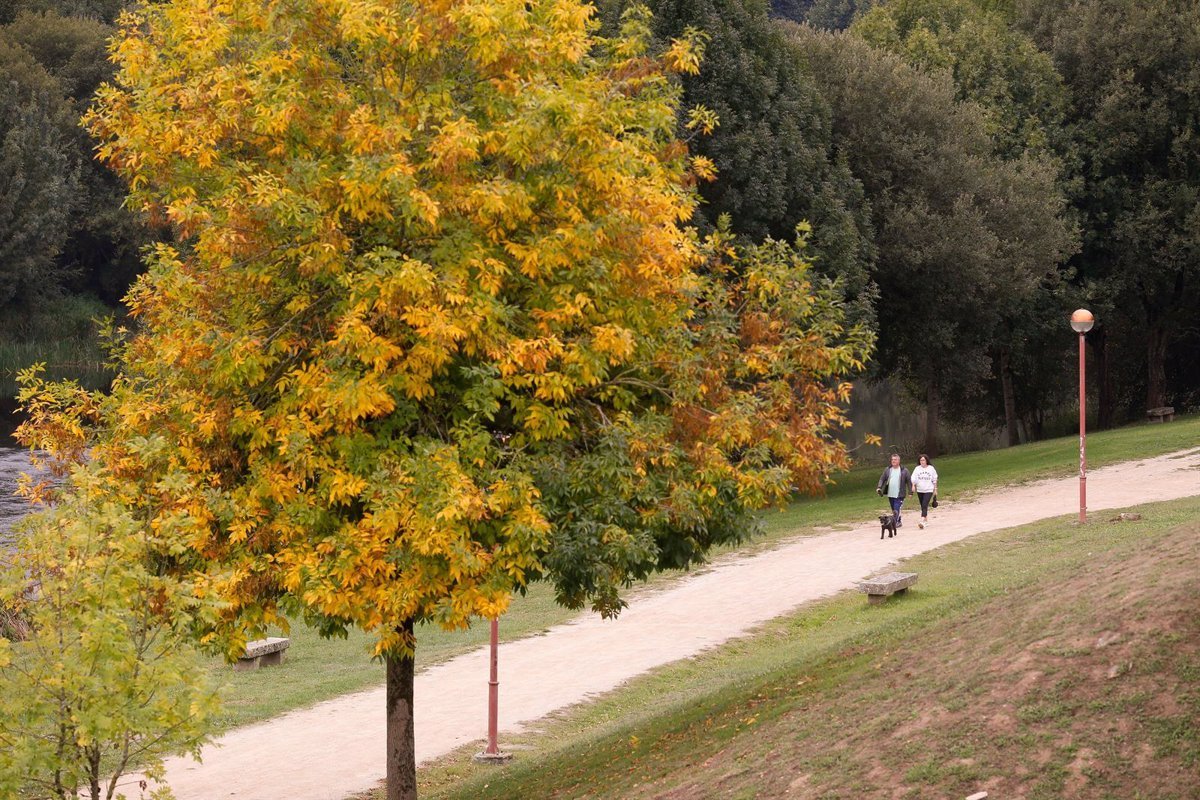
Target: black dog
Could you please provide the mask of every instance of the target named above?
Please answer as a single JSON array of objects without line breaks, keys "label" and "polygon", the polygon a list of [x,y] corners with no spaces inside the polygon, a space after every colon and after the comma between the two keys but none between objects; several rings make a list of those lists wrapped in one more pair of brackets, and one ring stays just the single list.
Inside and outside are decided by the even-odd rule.
[{"label": "black dog", "polygon": [[887,533],[889,538],[897,535],[897,529],[895,515],[891,513],[878,515],[881,526],[881,540],[885,538],[883,534]]}]

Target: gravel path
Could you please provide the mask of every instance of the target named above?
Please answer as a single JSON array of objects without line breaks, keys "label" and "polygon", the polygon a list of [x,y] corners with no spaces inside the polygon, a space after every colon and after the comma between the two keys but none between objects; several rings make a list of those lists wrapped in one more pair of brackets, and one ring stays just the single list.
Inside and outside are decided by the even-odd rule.
[{"label": "gravel path", "polygon": [[[897,538],[879,541],[877,522],[850,530],[792,539],[766,552],[722,561],[710,570],[682,580],[661,591],[643,594],[614,622],[587,614],[538,636],[502,644],[500,652],[500,724],[502,733],[614,688],[638,674],[726,642],[806,602],[834,594],[904,558],[980,533],[1078,512],[1078,480],[1074,477],[1007,487],[967,502],[944,504],[932,513],[930,528],[918,530],[919,510],[906,514],[907,523]],[[276,800],[339,800],[374,786],[384,775],[384,692],[379,688],[338,698],[258,724],[229,732],[203,751],[203,764],[179,758],[167,762],[167,779],[178,800]],[[419,673],[416,680],[416,746],[418,761],[430,760],[486,735],[487,651],[485,647]],[[1200,448],[1096,470],[1088,474],[1089,510],[1099,516],[1103,510],[1200,494]],[[136,798],[136,776],[125,787]]]}]

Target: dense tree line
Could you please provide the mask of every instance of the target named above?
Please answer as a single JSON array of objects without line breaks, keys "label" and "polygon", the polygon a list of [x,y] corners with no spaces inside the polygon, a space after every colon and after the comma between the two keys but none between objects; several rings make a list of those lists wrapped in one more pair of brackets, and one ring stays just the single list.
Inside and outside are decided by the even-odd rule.
[{"label": "dense tree line", "polygon": [[[1046,422],[1071,401],[1070,336],[1064,335],[1063,312],[1081,304],[1094,308],[1100,321],[1089,339],[1095,364],[1101,426],[1138,417],[1147,406],[1196,404],[1200,381],[1186,366],[1200,350],[1194,315],[1200,242],[1197,57],[1200,53],[1200,11],[1185,0],[1053,0],[890,0],[654,0],[655,31],[663,42],[694,28],[707,39],[699,74],[684,77],[685,107],[705,106],[721,121],[711,136],[689,136],[691,150],[716,164],[717,178],[700,186],[702,204],[694,222],[711,231],[723,215],[746,242],[794,239],[799,225],[816,270],[836,282],[853,319],[873,326],[879,342],[869,377],[901,384],[929,410],[928,445],[936,447],[938,419],[1006,427],[1009,442],[1042,436]],[[123,202],[125,189],[110,170],[92,157],[94,144],[77,123],[99,85],[112,75],[105,48],[121,4],[115,0],[6,0],[0,3],[0,304],[5,317],[2,341],[61,336],[64,321],[115,309],[140,267],[140,251],[155,235]],[[612,0],[602,9],[611,21],[628,2]]]},{"label": "dense tree line", "polygon": [[686,100],[715,110],[721,125],[695,148],[715,161],[719,177],[701,190],[709,220],[728,212],[742,235],[779,237],[799,224],[808,227],[818,269],[841,280],[842,290],[879,332],[871,379],[903,384],[927,409],[926,447],[936,451],[939,419],[1006,427],[1010,444],[1044,435],[1046,421],[1072,402],[1074,371],[1065,368],[1075,343],[1064,322],[1071,308],[1088,304],[1102,320],[1089,339],[1098,377],[1100,423],[1105,426],[1138,418],[1146,407],[1194,404],[1200,379],[1179,366],[1200,342],[1189,308],[1196,302],[1199,92],[1194,66],[1200,27],[1195,4],[1165,0],[1147,5],[1120,0],[1062,0],[1056,3],[935,0],[764,2],[760,0],[660,0],[655,6],[663,36],[698,27],[710,37],[702,72],[685,81]]},{"label": "dense tree line", "polygon": [[[1007,163],[1037,163],[1042,178],[1058,178],[1058,188],[1041,187],[1056,194],[1055,202],[1063,202],[1061,162],[1052,142],[1063,124],[1065,89],[1049,58],[1003,17],[989,12],[971,0],[899,0],[866,12],[853,24],[852,32],[875,47],[890,52],[926,75],[939,75],[953,87],[954,100],[975,109],[989,138],[994,156]],[[1075,300],[1062,270],[1067,243],[1061,240],[1043,252],[1038,283],[1028,291],[1007,291],[1001,300],[1007,305],[999,326],[991,332],[985,371],[967,385],[974,391],[960,397],[952,410],[955,417],[984,423],[1004,418],[1010,445],[1018,443],[1022,425],[1030,437],[1040,437],[1045,415],[1069,395],[1063,382],[1056,379],[1067,356],[1061,322],[1062,310]],[[1061,219],[1058,211],[1048,208],[1019,220],[1015,236],[1047,234],[1047,229],[1030,225],[1033,220]]]},{"label": "dense tree line", "polygon": [[1200,6],[1188,0],[1151,0],[1139,3],[1096,0],[1085,2],[1020,2],[1013,13],[1014,22],[1050,55],[1068,90],[1059,146],[1070,166],[1068,191],[1083,228],[1082,249],[1071,265],[1083,294],[1101,313],[1102,324],[1092,342],[1101,370],[1101,412],[1109,422],[1125,408],[1156,407],[1196,396],[1200,378],[1183,355],[1196,350],[1198,329],[1195,308],[1200,296],[1200,70]]},{"label": "dense tree line", "polygon": [[1199,383],[1193,371],[1179,368],[1197,348],[1195,316],[1189,312],[1198,298],[1200,195],[1200,85],[1195,68],[1200,42],[1200,8],[1189,2],[1132,3],[1116,0],[999,3],[962,0],[896,0],[860,16],[851,30],[925,71],[949,70],[962,101],[981,105],[992,123],[997,152],[1007,157],[1035,151],[1058,163],[1059,184],[1081,233],[1078,250],[1059,268],[1059,286],[1047,285],[1024,314],[995,374],[1024,388],[1005,390],[1005,402],[1020,405],[1024,415],[1036,422],[1055,399],[1052,376],[1065,359],[1061,336],[1044,322],[1060,323],[1044,311],[1071,306],[1070,299],[1094,308],[1102,321],[1088,339],[1098,368],[1100,425],[1107,426],[1168,403],[1192,406]]},{"label": "dense tree line", "polygon": [[0,368],[6,393],[12,393],[13,373],[35,358],[66,361],[54,374],[65,375],[84,368],[99,372],[102,355],[96,346],[92,319],[120,311],[120,301],[141,268],[141,249],[153,236],[138,215],[123,207],[126,188],[113,172],[93,158],[94,142],[78,123],[98,87],[113,74],[106,51],[119,7],[116,3],[40,2],[0,2],[0,313],[5,321],[0,328]]}]

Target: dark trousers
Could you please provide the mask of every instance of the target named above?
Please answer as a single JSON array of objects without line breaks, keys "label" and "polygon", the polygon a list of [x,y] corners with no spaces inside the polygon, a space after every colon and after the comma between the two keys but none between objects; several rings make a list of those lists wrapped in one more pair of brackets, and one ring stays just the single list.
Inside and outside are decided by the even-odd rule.
[{"label": "dark trousers", "polygon": [[933,496],[933,492],[917,492],[921,507],[921,514],[924,519],[928,516],[928,510],[930,502]]},{"label": "dark trousers", "polygon": [[901,520],[901,509],[904,499],[897,497],[898,498],[888,497],[891,507],[896,519],[898,525]]}]

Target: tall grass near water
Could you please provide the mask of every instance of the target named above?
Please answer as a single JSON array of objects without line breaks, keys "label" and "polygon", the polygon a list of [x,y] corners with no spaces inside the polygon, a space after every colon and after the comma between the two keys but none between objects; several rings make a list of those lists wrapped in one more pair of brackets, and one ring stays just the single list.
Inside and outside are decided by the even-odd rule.
[{"label": "tall grass near water", "polygon": [[95,299],[79,296],[54,299],[29,312],[6,319],[0,330],[0,398],[12,402],[19,392],[18,374],[36,363],[45,364],[44,377],[55,380],[73,379],[88,389],[106,389],[113,377],[98,335],[98,321],[113,314],[112,310]]}]

